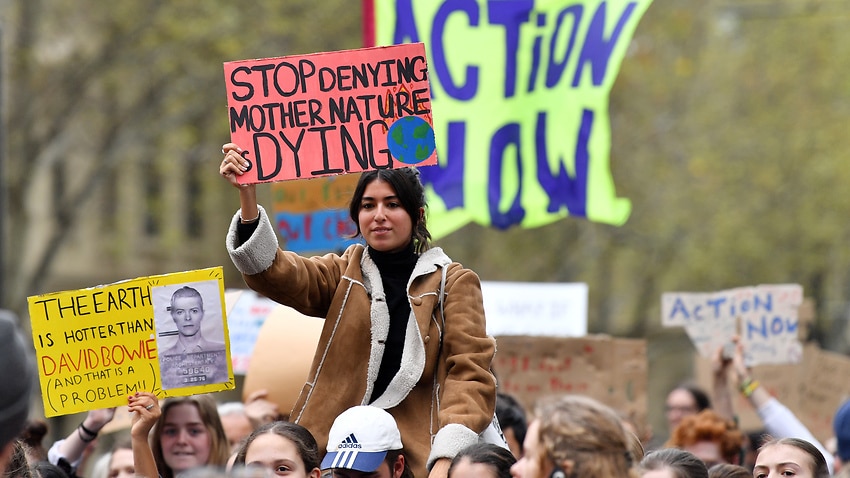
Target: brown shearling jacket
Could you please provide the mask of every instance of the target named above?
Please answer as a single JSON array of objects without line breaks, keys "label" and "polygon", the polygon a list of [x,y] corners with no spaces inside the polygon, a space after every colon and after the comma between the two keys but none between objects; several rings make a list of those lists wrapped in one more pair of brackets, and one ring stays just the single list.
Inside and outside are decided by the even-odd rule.
[{"label": "brown shearling jacket", "polygon": [[[491,422],[494,414],[496,385],[490,367],[495,351],[495,342],[486,332],[480,281],[475,273],[450,260],[438,247],[423,252],[408,283],[408,297],[411,308],[400,370],[380,397],[371,397],[372,385],[377,375],[389,326],[389,315],[378,269],[362,245],[352,245],[341,255],[332,254],[307,258],[279,249],[273,228],[262,208],[259,226],[249,240],[239,246],[235,232],[240,213],[235,214],[227,240],[228,249],[235,264],[250,287],[263,295],[308,315],[326,318],[307,380],[289,418],[307,428],[315,435],[322,454],[327,444],[327,435],[334,418],[350,406],[371,404],[385,409],[393,415],[400,429],[405,455],[415,476],[427,476],[426,467],[438,458],[451,458],[463,448],[478,441],[478,436]],[[439,300],[443,266],[447,269],[444,294],[445,326],[440,340],[443,323]]]}]

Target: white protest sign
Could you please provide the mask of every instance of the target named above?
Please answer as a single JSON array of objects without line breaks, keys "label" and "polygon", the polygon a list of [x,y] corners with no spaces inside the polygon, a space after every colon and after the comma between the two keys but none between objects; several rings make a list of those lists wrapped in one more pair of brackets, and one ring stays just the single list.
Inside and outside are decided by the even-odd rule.
[{"label": "white protest sign", "polygon": [[234,373],[244,374],[248,371],[255,344],[261,328],[266,318],[279,304],[267,298],[261,296],[251,290],[226,290],[225,295],[228,311],[228,320],[231,350],[231,360]]},{"label": "white protest sign", "polygon": [[745,352],[745,360],[750,365],[772,363],[798,363],[802,356],[802,345],[798,337],[798,311],[803,299],[803,288],[795,283],[738,288],[708,293],[682,292],[671,292],[662,294],[662,326],[683,326],[701,356],[708,358],[720,347],[728,343],[734,335],[740,336]]},{"label": "white protest sign", "polygon": [[587,335],[587,316],[588,286],[583,283],[541,283],[495,282],[485,281],[481,283],[488,334],[495,336],[517,335],[532,336],[582,337]]}]

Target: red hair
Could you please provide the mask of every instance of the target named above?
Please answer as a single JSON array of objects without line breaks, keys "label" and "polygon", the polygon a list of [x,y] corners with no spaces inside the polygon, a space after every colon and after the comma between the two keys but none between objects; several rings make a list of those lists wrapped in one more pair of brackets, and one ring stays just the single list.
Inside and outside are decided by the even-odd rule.
[{"label": "red hair", "polygon": [[723,458],[730,463],[734,463],[740,455],[744,440],[744,435],[733,421],[725,419],[710,409],[706,409],[695,415],[685,417],[674,430],[666,446],[678,448],[688,447],[700,442],[710,442],[718,444]]}]

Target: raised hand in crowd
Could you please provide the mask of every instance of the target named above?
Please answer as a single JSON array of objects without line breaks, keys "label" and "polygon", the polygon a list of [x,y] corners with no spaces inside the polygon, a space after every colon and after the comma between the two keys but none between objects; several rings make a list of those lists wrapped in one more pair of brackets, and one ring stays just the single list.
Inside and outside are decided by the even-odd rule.
[{"label": "raised hand in crowd", "polygon": [[[751,369],[745,361],[745,351],[743,341],[737,336],[732,339],[733,345],[722,360],[722,369],[715,373],[715,381],[725,380],[731,374],[732,388],[738,390],[747,400],[758,414],[768,435],[778,439],[783,438],[796,438],[808,442],[818,449],[824,457],[829,470],[833,469],[834,457],[813,435],[807,427],[799,420],[797,416],[755,378]],[[726,400],[729,404],[728,414],[733,418],[735,415],[731,405],[731,397],[724,399],[716,396],[714,400]],[[730,388],[726,383],[715,385],[715,391],[720,392],[724,387],[728,397]]]},{"label": "raised hand in crowd", "polygon": [[136,477],[155,478],[159,476],[155,459],[148,439],[151,430],[161,415],[158,398],[154,394],[147,392],[139,392],[128,397],[128,410],[131,414],[131,442],[133,454]]},{"label": "raised hand in crowd", "polygon": [[87,453],[91,451],[92,447],[102,428],[114,419],[115,407],[93,410],[89,411],[83,421],[65,438],[54,443],[48,451],[48,462],[58,466],[71,476],[76,473]]}]

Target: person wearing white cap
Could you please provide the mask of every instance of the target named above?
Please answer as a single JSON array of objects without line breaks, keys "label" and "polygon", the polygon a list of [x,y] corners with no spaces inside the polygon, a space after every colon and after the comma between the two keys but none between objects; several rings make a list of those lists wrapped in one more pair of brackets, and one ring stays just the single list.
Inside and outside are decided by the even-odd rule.
[{"label": "person wearing white cap", "polygon": [[387,412],[374,406],[355,406],[345,411],[335,419],[329,433],[327,452],[321,464],[322,470],[329,471],[332,478],[358,478],[367,476],[371,478],[413,478],[402,450],[403,446],[400,433],[394,418]]}]

